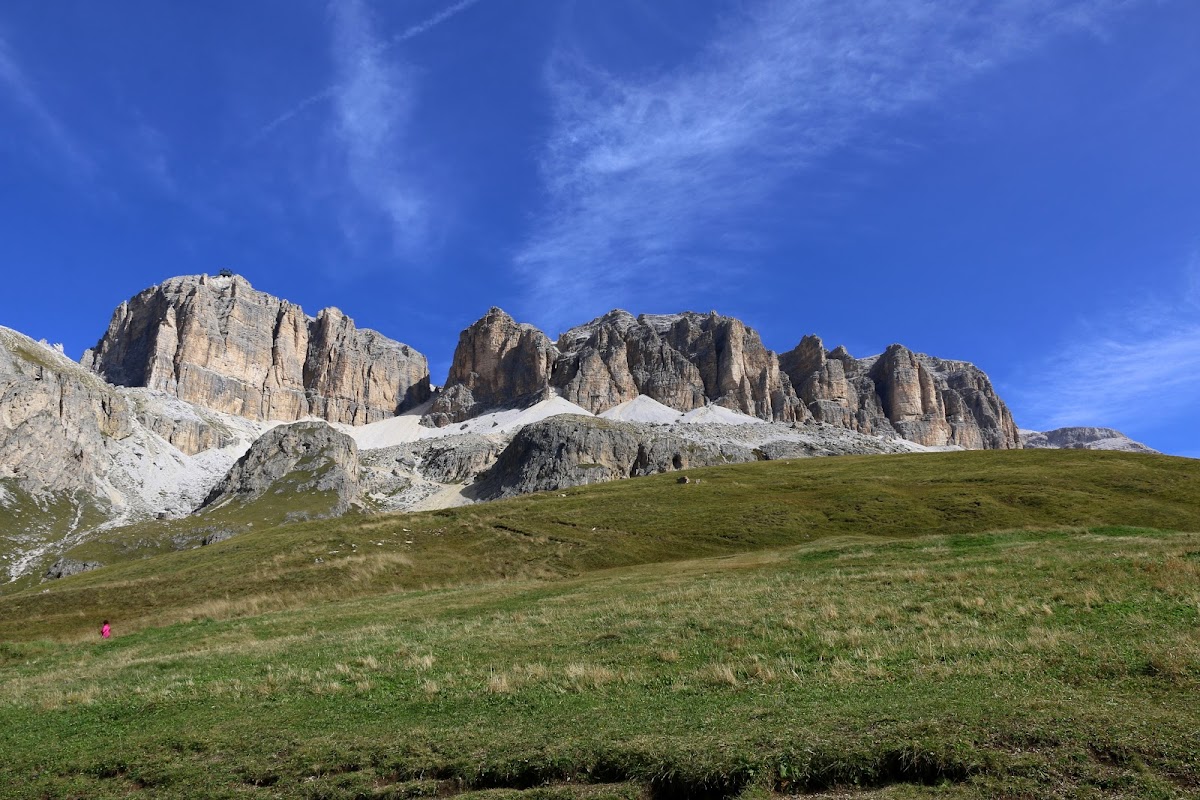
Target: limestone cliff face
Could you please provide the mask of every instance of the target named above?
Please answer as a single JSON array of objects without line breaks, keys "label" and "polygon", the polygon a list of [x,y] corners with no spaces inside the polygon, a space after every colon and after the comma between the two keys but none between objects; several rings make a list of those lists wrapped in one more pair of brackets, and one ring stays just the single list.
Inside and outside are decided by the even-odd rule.
[{"label": "limestone cliff face", "polygon": [[765,348],[757,334],[738,320],[711,313],[636,317],[624,311],[614,311],[562,335],[556,345],[532,326],[520,325],[496,308],[461,334],[446,386],[425,422],[438,426],[466,419],[492,406],[519,405],[541,398],[550,390],[596,414],[643,394],[684,413],[711,403],[764,419],[789,422],[809,416],[797,399],[774,353]]},{"label": "limestone cliff face", "polygon": [[856,430],[860,429],[855,423],[858,406],[858,392],[853,388],[844,368],[843,361],[837,358],[828,358],[820,339],[815,336],[805,336],[796,348],[780,356],[781,367],[791,379],[794,388],[810,413],[816,420],[838,426]]},{"label": "limestone cliff face", "polygon": [[996,394],[986,374],[968,362],[946,360],[913,352],[900,345],[891,345],[882,355],[856,360],[842,347],[827,352],[819,338],[807,335],[798,346],[779,359],[814,419],[869,434],[892,434],[928,446],[956,445],[970,449],[1016,449],[1022,445],[1009,410]]},{"label": "limestone cliff face", "polygon": [[427,423],[439,427],[466,419],[494,407],[536,401],[548,391],[551,374],[559,353],[548,337],[531,325],[518,323],[501,309],[493,307],[486,315],[461,333],[444,391],[438,397],[426,418]]},{"label": "limestone cliff face", "polygon": [[715,314],[642,315],[636,318],[624,311],[614,311],[562,335],[557,346],[562,353],[551,380],[565,398],[597,414],[642,393],[672,408],[687,411],[711,403],[763,419],[790,422],[807,417],[774,353],[764,347],[757,333],[736,319]]},{"label": "limestone cliff face", "polygon": [[841,347],[829,352],[817,336],[805,336],[796,348],[779,356],[766,348],[755,331],[736,319],[715,314],[633,315],[619,309],[564,333],[555,346],[539,331],[494,308],[462,334],[447,384],[424,423],[439,426],[469,418],[489,408],[527,404],[552,392],[596,414],[643,394],[683,413],[711,403],[763,419],[781,422],[819,421],[869,435],[897,436],[927,446],[955,445],[971,449],[1008,449],[1022,446],[1010,414],[983,372],[967,362],[943,360],[894,345],[878,356],[857,360]]},{"label": "limestone cliff face", "polygon": [[83,363],[112,384],[158,390],[206,408],[253,419],[295,420],[311,415],[346,424],[362,424],[392,416],[400,410],[424,401],[430,395],[426,357],[373,331],[356,329],[352,321],[337,309],[325,309],[313,320],[298,306],[255,290],[243,277],[215,278],[201,275],[174,278],[140,293],[117,308],[107,331],[95,347],[84,354]]},{"label": "limestone cliff face", "polygon": [[312,326],[303,375],[312,414],[332,421],[358,425],[381,420],[425,401],[430,395],[428,365],[423,355],[372,330],[358,330],[351,319],[335,308],[321,310]]},{"label": "limestone cliff face", "polygon": [[54,350],[8,329],[0,327],[0,478],[14,479],[21,488],[31,493],[95,491],[97,477],[106,474],[113,466],[108,447],[109,441],[129,437],[134,420],[133,410],[120,393]]}]

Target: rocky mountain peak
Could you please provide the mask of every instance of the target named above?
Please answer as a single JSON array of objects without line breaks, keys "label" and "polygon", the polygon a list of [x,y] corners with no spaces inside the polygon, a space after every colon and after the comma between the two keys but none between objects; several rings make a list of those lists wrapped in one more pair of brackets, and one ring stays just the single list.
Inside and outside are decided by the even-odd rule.
[{"label": "rocky mountain peak", "polygon": [[173,278],[141,292],[118,307],[104,336],[83,358],[83,364],[112,384],[158,390],[206,408],[258,420],[296,420],[313,415],[341,423],[360,424],[382,419],[427,399],[429,392],[428,364],[423,355],[376,332],[356,329],[352,320],[336,308],[325,309],[312,319],[298,306],[257,290],[242,276],[191,275]]},{"label": "rocky mountain peak", "polygon": [[549,390],[551,374],[560,352],[545,334],[532,325],[519,323],[501,309],[495,307],[461,333],[446,384],[423,421],[428,425],[439,427],[466,419],[495,407],[529,404],[543,397]]},{"label": "rocky mountain peak", "polygon": [[619,309],[615,309],[586,323],[572,328],[559,336],[558,343],[559,350],[569,350],[574,349],[593,336],[598,329],[603,328],[625,332],[637,325],[638,319],[632,313]]},{"label": "rocky mountain peak", "polygon": [[496,308],[462,333],[445,388],[425,422],[436,426],[471,417],[490,407],[520,404],[552,392],[596,414],[643,395],[684,413],[711,403],[761,418],[790,422],[806,416],[772,352],[764,347],[757,333],[736,319],[710,314],[634,315],[619,308],[565,332],[555,345],[535,327],[518,324]]},{"label": "rocky mountain peak", "polygon": [[969,362],[948,360],[913,352],[901,344],[892,344],[880,355],[856,359],[842,346],[826,352],[819,338],[807,335],[794,349],[780,356],[780,361],[796,389],[800,399],[816,420],[870,434],[895,435],[928,446],[956,445],[972,449],[1010,449],[1022,446],[1011,416],[984,373]]}]

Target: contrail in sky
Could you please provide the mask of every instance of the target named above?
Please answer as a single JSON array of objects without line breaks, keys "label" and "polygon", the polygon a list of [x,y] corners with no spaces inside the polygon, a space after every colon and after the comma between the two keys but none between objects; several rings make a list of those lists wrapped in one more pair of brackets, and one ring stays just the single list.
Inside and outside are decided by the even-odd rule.
[{"label": "contrail in sky", "polygon": [[[481,0],[460,0],[441,11],[409,27],[377,47],[370,55],[377,55],[392,47],[410,40],[427,32],[460,13],[477,4]],[[332,97],[343,85],[333,84],[306,98],[290,109],[269,122],[245,143],[245,147],[251,147],[312,106]]]}]

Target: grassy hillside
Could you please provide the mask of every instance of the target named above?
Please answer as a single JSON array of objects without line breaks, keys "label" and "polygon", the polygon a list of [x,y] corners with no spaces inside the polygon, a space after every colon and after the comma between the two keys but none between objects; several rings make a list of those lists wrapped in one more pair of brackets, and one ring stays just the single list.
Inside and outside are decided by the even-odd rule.
[{"label": "grassy hillside", "polygon": [[238,620],[179,624],[120,636],[110,644],[32,642],[0,644],[0,797],[416,797],[487,789],[544,787],[530,796],[717,796],[867,786],[883,797],[1185,797],[1200,792],[1200,706],[1192,701],[1200,687],[1200,535],[1110,528],[1086,532],[951,535],[890,542],[852,537],[722,557],[603,571],[553,582],[520,580],[491,585],[363,598]]},{"label": "grassy hillside", "polygon": [[89,636],[97,618],[120,618],[125,630],[202,618],[218,619],[306,605],[310,602],[518,578],[557,578],[605,568],[740,552],[846,535],[888,538],[993,530],[1121,525],[1200,531],[1200,461],[1134,454],[1049,450],[825,458],[721,467],[686,472],[700,483],[679,484],[674,474],[579,488],[463,508],[418,514],[347,518],[278,526],[289,503],[306,510],[311,498],[266,496],[267,507],[250,506],[230,511],[229,528],[246,532],[217,545],[141,559],[146,550],[128,547],[210,530],[215,521],[202,517],[166,523],[146,523],[68,552],[75,558],[100,560],[113,566],[0,599],[0,637]]},{"label": "grassy hillside", "polygon": [[[336,520],[254,530],[210,547],[124,563],[0,599],[0,797],[414,797],[474,793],[495,797],[722,797],[811,792],[830,797],[1189,797],[1200,792],[1200,606],[1200,461],[1112,453],[1046,451],[825,459],[697,470],[681,485],[672,474],[429,514]],[[95,630],[103,616],[113,620],[118,637],[101,645]]]},{"label": "grassy hillside", "polygon": [[[60,496],[49,500],[34,498],[13,486],[10,481],[0,480],[0,568],[4,568],[33,547],[44,546],[41,556],[32,560],[24,577],[0,586],[0,595],[14,593],[38,586],[47,568],[61,556],[109,565],[203,546],[207,540],[273,527],[295,519],[314,519],[330,515],[340,501],[335,491],[296,491],[296,487],[321,477],[317,471],[298,469],[276,482],[259,497],[248,499],[233,497],[216,507],[180,519],[144,521],[98,532],[94,529],[109,522],[111,512],[102,509],[81,491],[70,497]],[[71,546],[65,548],[54,546],[65,541]]]},{"label": "grassy hillside", "polygon": [[[20,488],[17,481],[9,478],[0,478],[0,580],[8,581],[10,568],[27,560],[32,567],[31,573],[11,584],[0,586],[0,591],[14,592],[35,586],[46,569],[58,556],[52,549],[54,545],[82,535],[104,522],[106,514],[96,501],[82,492],[48,498],[36,497]],[[45,556],[34,555],[44,552]]]}]

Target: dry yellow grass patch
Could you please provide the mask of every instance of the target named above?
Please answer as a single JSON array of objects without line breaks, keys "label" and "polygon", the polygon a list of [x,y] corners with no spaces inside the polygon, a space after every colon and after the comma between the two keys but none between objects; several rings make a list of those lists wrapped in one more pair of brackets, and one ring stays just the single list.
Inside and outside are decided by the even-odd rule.
[{"label": "dry yellow grass patch", "polygon": [[866,625],[874,627],[880,624],[899,625],[902,619],[902,616],[899,610],[893,606],[886,606],[869,609],[864,616],[863,620]]},{"label": "dry yellow grass patch", "polygon": [[713,663],[705,666],[698,671],[697,675],[704,682],[712,685],[734,687],[740,684],[735,670],[731,665],[723,663]]},{"label": "dry yellow grass patch", "polygon": [[101,688],[97,685],[90,685],[71,690],[54,690],[43,694],[36,699],[35,706],[46,711],[55,711],[70,706],[89,706],[98,702],[103,696]]},{"label": "dry yellow grass patch", "polygon": [[407,666],[417,671],[427,671],[432,668],[437,659],[431,654],[424,654],[420,655],[413,655],[408,658],[406,662]]},{"label": "dry yellow grass patch", "polygon": [[617,673],[601,665],[578,663],[573,663],[565,666],[564,673],[567,680],[573,688],[578,689],[588,688],[593,689],[599,688],[617,679]]},{"label": "dry yellow grass patch", "polygon": [[386,552],[372,552],[368,554],[356,555],[340,558],[328,565],[339,569],[347,580],[353,583],[370,582],[384,573],[393,573],[399,568],[409,568],[413,566],[413,560],[402,553]]},{"label": "dry yellow grass patch", "polygon": [[545,665],[541,663],[535,663],[514,667],[513,673],[521,678],[522,683],[540,682],[549,678],[551,673],[550,669]]}]

